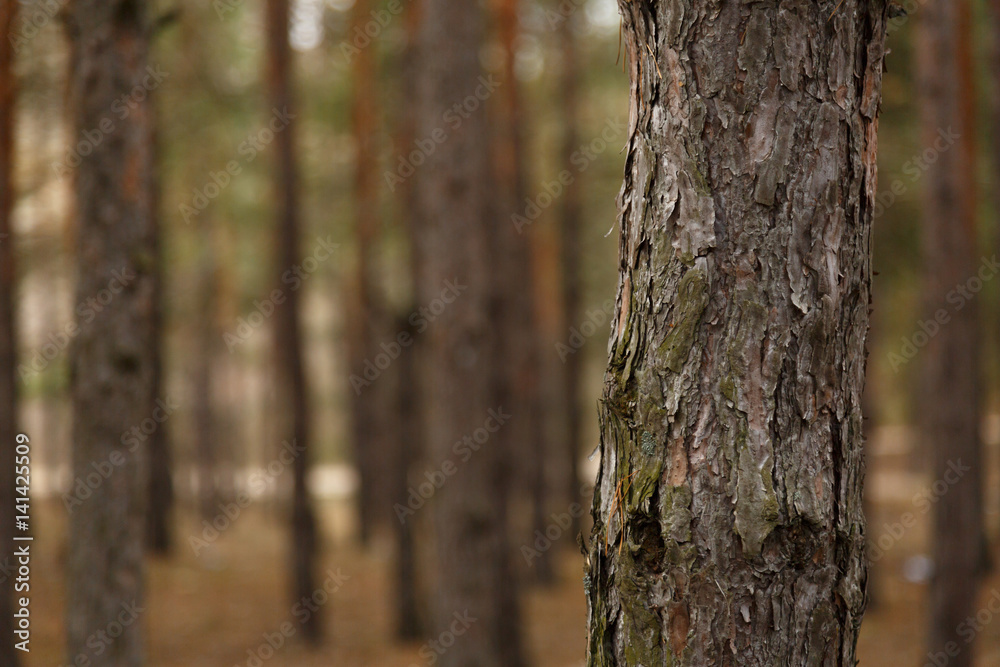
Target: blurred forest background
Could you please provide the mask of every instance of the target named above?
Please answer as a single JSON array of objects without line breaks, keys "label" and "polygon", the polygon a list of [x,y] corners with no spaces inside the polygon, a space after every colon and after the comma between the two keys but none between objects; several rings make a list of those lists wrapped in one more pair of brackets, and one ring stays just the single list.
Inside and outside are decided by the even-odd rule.
[{"label": "blurred forest background", "polygon": [[[275,161],[286,119],[268,88],[268,16],[262,1],[153,2],[149,86],[132,100],[153,110],[162,260],[162,410],[156,424],[135,437],[167,444],[154,466],[170,465],[173,507],[149,553],[144,625],[149,665],[428,665],[443,628],[430,627],[425,609],[436,588],[425,574],[434,556],[423,537],[429,517],[420,512],[429,484],[452,474],[430,455],[395,449],[408,403],[406,357],[460,287],[443,284],[439,302],[420,302],[412,288],[409,173],[422,144],[412,125],[416,0],[294,0],[289,29],[299,201],[298,282],[311,456],[308,480],[318,525],[317,587],[334,577],[314,646],[294,635],[269,652],[267,637],[294,618],[287,590],[292,471],[287,461],[275,345],[272,293],[277,269]],[[488,116],[500,173],[495,188],[513,191],[500,218],[519,230],[516,270],[522,282],[506,331],[534,354],[521,367],[535,400],[502,408],[533,410],[534,431],[519,425],[518,449],[501,453],[512,462],[511,577],[521,582],[526,653],[537,666],[584,664],[585,604],[577,532],[589,524],[588,482],[596,469],[596,402],[600,396],[617,275],[617,205],[628,119],[628,81],[619,56],[619,14],[614,0],[493,0],[484,4],[489,30],[478,51],[485,78],[480,112]],[[78,484],[71,464],[70,323],[92,307],[77,301],[73,182],[84,137],[74,137],[67,92],[71,61],[63,4],[55,0],[20,1],[14,25],[16,104],[1,111],[14,116],[12,237],[17,261],[16,294],[20,430],[31,436],[35,542],[32,652],[21,659],[28,667],[65,663],[67,527]],[[924,255],[921,242],[926,162],[937,158],[919,119],[917,25],[923,3],[917,1],[891,23],[879,134],[879,203],[875,225],[875,279],[867,397],[872,601],[862,630],[861,663],[921,663],[933,527],[918,494],[935,488],[917,422],[921,383]],[[943,150],[971,139],[977,257],[989,260],[999,246],[1000,23],[988,3],[976,0],[967,26],[972,68],[965,92],[975,113],[972,134],[948,139]],[[992,545],[1000,535],[1000,292],[993,269],[978,292],[985,525]],[[1000,665],[1000,621],[976,633],[978,665]],[[980,588],[981,609],[1000,594],[1000,576],[991,573]],[[153,509],[169,507],[171,492],[153,490]],[[227,515],[241,491],[253,500]],[[409,481],[399,497],[400,458]]]}]

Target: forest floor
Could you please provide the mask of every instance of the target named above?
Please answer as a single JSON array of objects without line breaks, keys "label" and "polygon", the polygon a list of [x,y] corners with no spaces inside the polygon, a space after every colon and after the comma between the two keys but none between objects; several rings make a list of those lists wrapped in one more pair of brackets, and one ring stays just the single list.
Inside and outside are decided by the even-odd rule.
[{"label": "forest floor", "polygon": [[[175,556],[151,561],[145,610],[139,615],[148,635],[148,664],[152,667],[416,667],[431,664],[421,656],[421,642],[400,645],[392,640],[392,559],[381,541],[364,553],[349,538],[350,513],[342,505],[323,506],[323,533],[327,538],[320,572],[338,574],[342,582],[321,609],[327,639],[322,649],[308,650],[294,633],[277,651],[270,651],[264,636],[276,637],[285,622],[297,633],[300,627],[286,598],[286,525],[271,507],[248,507],[212,545],[196,556],[188,538],[200,532],[200,523],[191,517],[181,517]],[[874,516],[870,521],[869,533],[887,547],[869,577],[874,595],[861,629],[860,665],[900,664],[921,667],[928,663],[924,647],[926,599],[925,560],[930,515],[912,498],[923,489],[934,489],[930,479],[913,470],[905,433],[885,432],[876,437],[870,475]],[[585,664],[585,602],[582,586],[582,556],[567,545],[558,558],[558,581],[553,587],[529,589],[525,607],[525,629],[532,664],[542,667],[574,667]],[[48,501],[34,507],[35,535],[32,586],[32,650],[24,662],[26,667],[62,667],[65,663],[63,631],[66,515],[59,502]],[[981,586],[979,631],[975,639],[977,666],[1000,665],[1000,619],[995,620],[986,603],[994,596],[1000,600],[1000,565]],[[1000,526],[1000,485],[994,473],[989,482],[987,522],[991,526]],[[914,515],[917,524],[902,530],[895,525],[907,511]],[[998,471],[997,448],[991,446],[987,470]]]}]

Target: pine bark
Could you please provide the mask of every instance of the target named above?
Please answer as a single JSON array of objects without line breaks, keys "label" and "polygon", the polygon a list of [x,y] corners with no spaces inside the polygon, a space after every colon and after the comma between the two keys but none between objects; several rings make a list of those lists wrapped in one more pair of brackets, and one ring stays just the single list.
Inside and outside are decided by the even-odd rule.
[{"label": "pine bark", "polygon": [[[147,108],[141,104],[131,109],[81,161],[75,173],[78,275],[75,303],[84,304],[108,291],[115,295],[100,312],[80,315],[70,362],[73,408],[73,477],[85,478],[94,472],[93,464],[123,461],[70,516],[68,553],[67,646],[68,662],[75,663],[80,654],[96,659],[87,639],[116,620],[127,605],[143,606],[143,561],[148,445],[126,438],[127,432],[150,417],[148,399],[153,383],[152,332],[154,254],[150,198],[151,160]],[[76,139],[103,130],[117,100],[130,94],[147,77],[148,31],[146,4],[132,0],[80,0],[71,6],[69,27],[72,37],[71,101]],[[143,664],[142,619],[126,626],[100,657],[102,665],[121,667]]]},{"label": "pine bark", "polygon": [[[924,177],[926,183],[923,228],[926,309],[931,313],[946,307],[951,317],[929,341],[924,351],[924,402],[920,410],[922,430],[930,447],[934,480],[951,481],[955,464],[971,467],[934,503],[931,552],[935,565],[929,591],[928,653],[947,657],[949,665],[964,667],[973,664],[973,652],[961,630],[966,618],[975,612],[976,590],[984,553],[979,422],[979,367],[976,299],[964,299],[961,309],[949,298],[978,271],[975,253],[974,157],[971,148],[975,130],[971,121],[969,55],[962,43],[968,38],[968,3],[933,0],[922,7],[918,25],[917,46],[918,93],[925,146],[936,154]],[[941,136],[959,135],[954,145],[942,144]]]},{"label": "pine bark", "polygon": [[[303,363],[300,291],[284,286],[285,302],[275,309],[275,337],[280,383],[287,408],[284,430],[301,450],[293,463],[290,560],[292,580],[291,598],[295,601],[311,598],[316,590],[315,572],[318,547],[316,521],[307,483],[311,449],[307,389]],[[277,200],[276,249],[276,284],[281,285],[281,274],[300,263],[299,242],[299,214],[294,135],[296,124],[293,119],[285,128],[275,134],[275,176]],[[268,0],[266,6],[268,53],[268,78],[271,107],[294,118],[295,110],[292,93],[291,52],[288,35],[289,23],[289,0]],[[303,621],[303,634],[307,641],[317,644],[322,635],[324,609],[320,608]]]},{"label": "pine bark", "polygon": [[[511,575],[510,550],[506,528],[506,474],[513,452],[499,449],[500,439],[490,440],[465,459],[456,459],[455,440],[474,435],[490,418],[490,412],[507,408],[498,404],[495,327],[497,302],[492,286],[500,259],[495,254],[499,221],[490,197],[492,182],[487,117],[475,95],[485,96],[488,82],[482,75],[478,59],[483,33],[483,18],[479,4],[465,0],[426,0],[421,28],[421,68],[418,85],[419,112],[417,137],[446,136],[420,168],[417,201],[422,224],[420,294],[439,294],[449,280],[464,288],[423,334],[426,339],[426,440],[432,466],[449,460],[461,468],[434,494],[433,509],[435,544],[432,636],[444,630],[466,611],[475,620],[439,661],[445,667],[513,667],[523,664],[515,581]],[[456,104],[467,113],[453,111]]]},{"label": "pine bark", "polygon": [[862,503],[862,399],[870,292],[871,223],[876,181],[876,138],[886,14],[882,1],[732,3],[620,1],[631,91],[625,178],[620,198],[620,278],[600,420],[602,457],[593,507],[594,525],[587,578],[590,665],[855,665],[857,632],[865,605],[865,536]]},{"label": "pine bark", "polygon": [[[14,579],[13,575],[14,492],[15,453],[18,418],[16,364],[16,332],[14,299],[16,276],[12,212],[15,197],[14,178],[14,148],[13,137],[16,88],[13,43],[5,38],[0,46],[0,571],[0,631],[5,639],[0,644],[0,664],[16,667],[19,663],[18,651],[14,648],[13,603]],[[0,3],[0,36],[14,35],[19,3],[9,1]]]}]

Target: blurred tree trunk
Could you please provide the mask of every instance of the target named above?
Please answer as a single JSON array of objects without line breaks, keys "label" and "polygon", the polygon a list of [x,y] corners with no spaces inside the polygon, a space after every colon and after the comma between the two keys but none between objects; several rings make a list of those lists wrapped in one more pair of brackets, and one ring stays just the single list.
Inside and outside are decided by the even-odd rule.
[{"label": "blurred tree trunk", "polygon": [[[421,67],[418,86],[420,120],[416,136],[423,138],[445,136],[419,169],[417,202],[422,227],[420,294],[440,294],[450,283],[458,293],[427,330],[426,434],[431,465],[440,466],[447,461],[460,468],[432,497],[436,541],[434,619],[431,635],[450,627],[463,613],[477,620],[464,622],[465,634],[439,660],[444,667],[514,667],[524,664],[515,580],[511,575],[510,546],[507,531],[507,479],[515,452],[501,449],[498,433],[517,417],[499,402],[495,327],[498,323],[493,283],[499,276],[498,226],[509,226],[509,221],[498,219],[490,197],[492,188],[489,132],[483,101],[497,85],[481,73],[478,56],[483,36],[483,16],[478,4],[464,0],[426,0],[421,28]],[[462,455],[454,449],[463,437],[472,440],[476,448],[463,441]]]},{"label": "blurred tree trunk", "polygon": [[[581,288],[580,259],[581,212],[579,176],[565,187],[560,214],[563,316],[563,336],[572,328],[581,325],[580,293]],[[578,88],[579,74],[577,50],[571,15],[561,22],[558,29],[562,54],[562,65],[559,101],[563,127],[560,164],[564,170],[572,166],[572,157],[578,146]],[[582,351],[566,355],[562,377],[566,404],[565,423],[565,446],[567,481],[566,493],[569,505],[581,502],[578,462],[581,437],[581,407],[582,396],[581,377]],[[570,533],[574,539],[581,531],[579,517],[574,512]]]},{"label": "blurred tree trunk", "polygon": [[194,446],[197,473],[198,505],[202,518],[210,521],[218,514],[220,499],[217,478],[218,469],[216,435],[221,429],[216,429],[214,403],[216,393],[213,389],[213,370],[218,338],[214,325],[218,300],[217,295],[216,265],[208,218],[201,221],[204,243],[198,271],[199,290],[196,296],[196,313],[191,388]]},{"label": "blurred tree trunk", "polygon": [[[351,370],[351,419],[356,462],[360,480],[358,499],[359,509],[359,533],[362,544],[368,546],[375,525],[383,525],[388,513],[388,505],[383,502],[386,486],[378,472],[384,468],[384,429],[378,426],[391,412],[385,409],[386,385],[376,380],[365,386],[358,380],[365,377],[366,362],[373,363],[379,351],[376,340],[380,329],[381,313],[373,280],[374,262],[379,230],[379,208],[377,134],[378,114],[375,85],[374,44],[355,51],[353,58],[353,96],[352,121],[356,152],[354,192],[357,255],[354,280],[347,281],[350,310],[348,339]],[[372,5],[370,0],[356,0],[352,12],[353,30],[363,31],[365,24],[371,20]]]},{"label": "blurred tree trunk", "polygon": [[[526,197],[525,143],[523,134],[524,116],[515,68],[518,27],[518,0],[493,0],[498,36],[503,52],[502,83],[499,89],[498,120],[494,130],[494,154],[499,195],[496,200],[502,214],[499,230],[497,275],[500,279],[497,348],[497,356],[504,374],[500,384],[500,405],[509,406],[514,418],[510,427],[498,435],[522,463],[513,467],[518,473],[512,486],[528,490],[532,512],[532,533],[546,530],[546,461],[539,373],[539,338],[533,302],[535,295],[532,274],[530,227],[517,224],[513,216],[523,213]],[[553,580],[550,551],[545,551],[532,561],[535,578],[544,584]]]},{"label": "blurred tree trunk", "polygon": [[[976,273],[975,242],[974,159],[971,150],[974,128],[970,121],[969,98],[971,84],[967,1],[930,0],[920,11],[917,39],[918,89],[925,147],[937,153],[926,174],[923,229],[926,308],[932,320],[939,309],[948,308],[951,316],[936,336],[930,336],[924,353],[925,401],[920,411],[922,431],[930,444],[935,480],[952,480],[955,465],[972,467],[934,503],[931,551],[935,565],[930,587],[929,653],[949,657],[949,666],[958,667],[973,664],[973,653],[960,633],[963,622],[974,610],[978,579],[983,553],[982,491],[980,478],[979,401],[979,365],[976,302],[968,297],[959,309],[949,298]],[[953,133],[959,137],[953,146],[941,140]],[[961,650],[953,657],[948,646],[952,643]]]},{"label": "blurred tree trunk", "polygon": [[[143,606],[143,556],[148,476],[146,446],[127,433],[151,416],[149,401],[153,380],[153,278],[154,252],[150,195],[152,161],[147,108],[141,104],[115,123],[112,131],[83,156],[75,174],[78,274],[75,303],[84,304],[109,291],[114,298],[99,312],[92,308],[77,317],[79,332],[72,347],[71,378],[74,412],[73,437],[73,477],[85,478],[99,465],[119,460],[123,462],[70,516],[67,582],[67,661],[74,664],[80,654],[96,659],[88,640],[131,605]],[[147,78],[148,34],[146,4],[132,0],[79,0],[70,6],[69,29],[72,39],[71,107],[74,115],[74,142],[106,129],[111,107]],[[143,664],[142,621],[129,624],[100,657],[101,664],[118,667]]]},{"label": "blurred tree trunk", "polygon": [[673,17],[647,0],[622,0],[623,32],[631,79],[630,128],[620,206],[620,279],[600,421],[602,458],[593,508],[594,521],[588,573],[589,665],[823,665],[852,667],[865,596],[861,402],[870,298],[870,239],[875,190],[877,115],[880,95],[886,4],[864,0],[845,0],[835,7],[805,2],[776,12],[772,4],[691,2]]},{"label": "blurred tree trunk", "polygon": [[[14,298],[16,278],[12,213],[15,196],[13,167],[14,163],[14,110],[16,98],[13,41],[7,38],[0,45],[0,632],[4,638],[0,645],[0,664],[16,667],[19,663],[13,632],[13,562],[15,442],[18,420],[16,364],[16,332]],[[19,3],[11,0],[0,3],[0,35],[13,36]]]},{"label": "blurred tree trunk", "polygon": [[[423,397],[426,368],[423,362],[424,341],[409,320],[409,314],[398,319],[396,331],[405,332],[413,339],[409,349],[402,352],[399,362],[397,430],[394,437],[395,455],[394,506],[406,507],[409,502],[409,475],[414,464],[424,453],[424,408]],[[399,514],[392,524],[395,530],[397,554],[396,583],[396,635],[401,640],[418,639],[426,629],[422,619],[415,538],[413,519]],[[399,155],[408,152],[416,137],[416,113],[412,102],[417,99],[417,79],[420,60],[419,47],[419,32],[424,0],[411,0],[405,11],[405,46],[398,65],[401,99],[412,103],[399,106],[396,143]],[[399,213],[409,245],[410,313],[417,312],[423,300],[418,284],[421,271],[420,236],[422,232],[414,179],[410,178],[401,183]]]},{"label": "blurred tree trunk", "polygon": [[[151,160],[150,195],[150,231],[153,262],[149,272],[152,292],[151,332],[152,378],[149,400],[149,414],[153,414],[158,407],[157,401],[164,399],[164,318],[163,257],[161,225],[160,220],[159,143],[158,115],[151,93],[145,102],[149,121],[149,136]],[[172,542],[170,527],[174,497],[172,477],[172,459],[168,434],[168,423],[160,422],[149,438],[150,458],[149,495],[147,509],[146,542],[148,549],[154,553],[164,555],[170,551]]]},{"label": "blurred tree trunk", "polygon": [[[299,290],[282,286],[286,302],[275,308],[276,350],[283,401],[290,411],[284,427],[300,451],[293,464],[292,528],[291,561],[293,582],[292,599],[312,598],[316,589],[315,580],[316,557],[318,551],[316,522],[307,484],[307,475],[311,450],[307,391],[302,354]],[[299,263],[299,219],[294,144],[296,123],[292,119],[286,127],[275,134],[276,153],[275,174],[278,209],[276,232],[277,261],[275,278],[278,285],[282,285],[280,278],[283,273]],[[288,36],[289,22],[289,0],[267,0],[266,13],[268,48],[268,78],[271,108],[294,119],[296,114],[292,96],[291,54]],[[303,634],[310,643],[318,643],[322,634],[322,608],[307,616],[303,624]]]}]

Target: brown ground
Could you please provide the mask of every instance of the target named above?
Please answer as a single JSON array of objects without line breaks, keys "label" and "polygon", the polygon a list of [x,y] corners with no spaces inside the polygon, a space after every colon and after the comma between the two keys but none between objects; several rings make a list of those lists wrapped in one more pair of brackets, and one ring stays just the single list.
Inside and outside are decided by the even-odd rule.
[{"label": "brown ground", "polygon": [[[263,645],[265,633],[273,633],[286,621],[294,621],[284,590],[284,525],[270,508],[252,506],[216,543],[211,555],[196,558],[186,541],[196,528],[194,519],[184,519],[177,533],[179,542],[175,558],[151,563],[147,610],[141,615],[149,637],[148,661],[151,666],[249,667],[257,665],[248,652]],[[263,663],[269,667],[354,666],[403,667],[428,664],[419,658],[419,643],[402,646],[391,641],[389,559],[380,549],[364,555],[342,535],[348,522],[345,509],[331,506],[324,509],[324,534],[338,536],[327,547],[323,566],[350,576],[323,608],[328,639],[323,649],[311,653],[295,637]],[[902,575],[904,560],[920,552],[927,538],[927,516],[918,516],[920,523],[896,540],[871,575],[876,597],[862,628],[860,649],[861,665],[892,664],[923,667],[927,661],[923,650],[925,585],[906,581]],[[566,667],[584,665],[585,605],[581,580],[583,558],[567,547],[559,558],[559,583],[553,588],[531,590],[526,603],[526,626],[533,663],[540,667]],[[58,502],[34,508],[36,533],[32,585],[33,636],[25,667],[64,665],[62,626],[65,517]],[[905,511],[915,511],[911,498],[928,480],[909,471],[910,458],[898,434],[888,432],[878,437],[871,478],[876,512],[869,531],[877,537]],[[1000,619],[994,621],[985,603],[994,592],[1000,597],[1000,573],[994,573],[982,586],[983,631],[976,637],[977,667],[1000,665]],[[995,483],[990,485],[988,522],[997,524]]]}]

